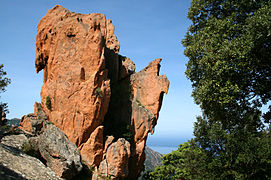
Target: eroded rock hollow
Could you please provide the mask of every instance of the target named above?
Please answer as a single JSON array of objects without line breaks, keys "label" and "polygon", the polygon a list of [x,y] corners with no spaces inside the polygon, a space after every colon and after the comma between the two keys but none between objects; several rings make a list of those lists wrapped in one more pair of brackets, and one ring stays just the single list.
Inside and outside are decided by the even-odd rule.
[{"label": "eroded rock hollow", "polygon": [[41,91],[41,105],[49,120],[64,132],[67,136],[79,149],[84,162],[95,168],[94,179],[104,176],[123,178],[136,179],[142,169],[145,156],[144,151],[148,134],[153,133],[162,103],[163,95],[168,92],[169,82],[165,75],[159,76],[160,59],[154,60],[145,68],[139,72],[135,72],[135,65],[129,58],[119,55],[120,45],[114,33],[114,27],[111,20],[107,20],[103,14],[80,14],[71,12],[58,5],[47,12],[38,25],[38,29],[36,41],[36,53],[35,66],[37,72],[44,70],[43,85]]}]

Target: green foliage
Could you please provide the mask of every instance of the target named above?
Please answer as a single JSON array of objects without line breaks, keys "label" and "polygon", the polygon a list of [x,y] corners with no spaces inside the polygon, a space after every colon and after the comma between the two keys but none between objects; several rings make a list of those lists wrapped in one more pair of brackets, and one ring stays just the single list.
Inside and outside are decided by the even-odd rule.
[{"label": "green foliage", "polygon": [[271,2],[264,0],[253,1],[249,0],[223,0],[219,1],[209,0],[193,0],[187,17],[193,21],[182,44],[186,47],[185,54],[189,59],[186,72],[187,77],[191,80],[193,89],[192,95],[196,103],[200,105],[204,115],[197,118],[194,128],[194,138],[182,148],[167,155],[163,160],[163,166],[157,168],[153,174],[154,179],[265,179],[271,179],[271,136],[269,127],[271,118],[270,105],[267,113],[262,112],[262,106],[267,105],[271,99],[271,30]]},{"label": "green foliage", "polygon": [[181,179],[203,179],[205,171],[202,171],[202,166],[204,166],[204,164],[200,164],[204,158],[205,159],[207,158],[206,157],[202,150],[193,145],[193,144],[192,140],[191,142],[187,142],[179,146],[178,150],[172,152],[162,157],[163,161],[162,162],[162,166],[160,166],[156,167],[154,172],[149,173],[151,179],[156,180]]},{"label": "green foliage", "polygon": [[230,130],[225,130],[220,122],[211,122],[201,117],[198,117],[194,130],[195,139],[193,139],[195,146],[201,149],[207,158],[198,162],[206,165],[201,167],[202,171],[206,172],[206,176],[210,179],[256,179],[254,178],[262,179],[266,179],[271,177],[270,169],[271,171],[271,154],[270,150],[271,146],[270,131],[266,130],[252,132],[246,128],[237,127]]},{"label": "green foliage", "polygon": [[[150,173],[149,174],[152,180],[185,179],[183,180],[212,179],[241,179],[239,180],[248,179],[267,179],[271,177],[271,154],[270,150],[271,146],[270,132],[265,131],[257,135],[257,137],[249,133],[245,134],[231,135],[232,136],[224,140],[229,141],[226,143],[218,143],[215,137],[218,134],[213,134],[209,131],[207,136],[201,136],[206,140],[203,142],[207,142],[216,147],[208,148],[199,147],[197,140],[193,138],[190,142],[182,144],[179,149],[168,154],[163,157],[162,166],[156,167],[155,171]],[[219,126],[216,126],[216,132]],[[212,151],[216,149],[216,153]]]},{"label": "green foliage", "polygon": [[52,109],[51,105],[51,101],[49,96],[47,96],[46,99],[46,104],[45,102],[47,109],[51,111],[51,107]]},{"label": "green foliage", "polygon": [[1,126],[1,129],[6,130],[10,130],[11,129],[10,126],[6,125]]},{"label": "green foliage", "polygon": [[48,121],[48,124],[50,124],[54,125],[54,123],[50,121]]},{"label": "green foliage", "polygon": [[97,87],[94,91],[94,94],[98,96],[100,98],[104,97],[103,96],[103,94],[100,88],[101,87]]},{"label": "green foliage", "polygon": [[136,99],[136,101],[138,104],[138,106],[144,107],[138,99]]},{"label": "green foliage", "polygon": [[[6,90],[6,88],[10,82],[11,82],[9,78],[5,77],[7,74],[3,69],[4,65],[3,67],[3,64],[0,64],[0,93],[5,92]],[[1,111],[8,113],[7,107],[7,103],[0,102],[0,105]],[[0,97],[1,99],[1,95]]]},{"label": "green foliage", "polygon": [[241,120],[240,117],[249,116],[254,113],[271,99],[271,85],[271,67],[270,69],[271,60],[270,51],[271,33],[270,29],[271,25],[271,15],[270,2],[263,0],[256,1],[244,0],[237,1],[229,0],[218,1],[206,0],[193,0],[187,17],[193,21],[182,44],[186,47],[185,54],[189,59],[186,72],[187,77],[191,80],[193,88],[193,96],[197,104],[200,105],[204,113],[210,121],[221,121],[223,124],[230,123],[234,125]]},{"label": "green foliage", "polygon": [[4,65],[3,67],[3,64],[0,64],[0,93],[3,92],[5,92],[7,85],[10,84],[10,79],[4,76],[8,75],[7,74],[3,69]]}]

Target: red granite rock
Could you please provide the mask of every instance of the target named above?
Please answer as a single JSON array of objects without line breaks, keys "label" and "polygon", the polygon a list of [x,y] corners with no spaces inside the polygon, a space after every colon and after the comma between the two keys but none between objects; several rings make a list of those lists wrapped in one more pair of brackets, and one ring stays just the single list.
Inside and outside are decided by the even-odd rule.
[{"label": "red granite rock", "polygon": [[[154,132],[162,102],[164,93],[168,92],[169,81],[165,75],[159,76],[160,63],[161,59],[156,59],[140,72],[135,73],[135,65],[129,58],[119,55],[119,43],[114,33],[114,27],[111,20],[107,20],[103,14],[88,14],[88,15],[73,13],[60,6],[56,6],[43,17],[38,25],[35,66],[37,72],[44,70],[43,85],[41,91],[41,106],[48,117],[48,120],[52,122],[66,134],[70,141],[76,144],[79,149],[84,160],[96,169],[94,179],[99,179],[99,173],[106,176],[111,175],[117,178],[137,179],[143,165],[145,157],[144,151],[148,134]],[[35,107],[35,112],[38,112],[38,107]]]}]

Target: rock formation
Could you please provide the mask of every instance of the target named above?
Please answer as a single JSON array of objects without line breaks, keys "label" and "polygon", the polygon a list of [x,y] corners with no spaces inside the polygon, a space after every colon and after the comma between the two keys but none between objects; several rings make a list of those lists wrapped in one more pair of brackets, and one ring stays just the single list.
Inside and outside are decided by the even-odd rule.
[{"label": "rock formation", "polygon": [[5,145],[0,143],[0,179],[7,180],[13,179],[20,180],[34,179],[47,180],[56,180],[60,179],[51,169],[45,166],[42,162],[37,159],[26,154],[10,146]]},{"label": "rock formation", "polygon": [[[56,173],[60,178],[69,179],[74,177],[79,174],[82,169],[81,158],[80,153],[75,144],[71,143],[63,132],[53,124],[49,122],[47,117],[45,113],[42,109],[40,103],[35,103],[34,109],[35,113],[26,115],[22,117],[19,129],[27,133],[27,135],[31,137],[27,138],[22,134],[14,136],[17,137],[21,136],[20,141],[16,140],[13,136],[6,136],[2,138],[2,143],[12,146],[43,161],[46,165],[48,167]],[[14,140],[11,140],[12,137]]]},{"label": "rock formation", "polygon": [[[136,179],[142,169],[145,157],[144,151],[148,133],[153,133],[162,103],[163,96],[168,90],[169,82],[165,75],[159,76],[160,63],[161,59],[156,59],[141,71],[136,73],[134,63],[128,58],[119,55],[119,43],[114,33],[114,27],[111,20],[107,20],[103,14],[88,14],[88,15],[73,13],[62,7],[57,5],[43,17],[38,25],[35,66],[37,72],[44,70],[43,85],[41,91],[41,105],[48,118],[52,122],[66,134],[70,141],[77,145],[85,162],[96,169],[95,174],[103,174],[110,177]],[[94,176],[95,180],[101,176]]]},{"label": "rock formation", "polygon": [[41,155],[46,161],[47,166],[51,169],[60,177],[62,177],[66,179],[70,179],[76,175],[81,171],[82,167],[81,163],[80,154],[77,148],[74,144],[70,143],[66,136],[59,129],[53,125],[47,125],[47,127],[44,131],[40,136],[38,142],[38,148]]},{"label": "rock formation", "polygon": [[[0,127],[0,134],[3,134],[0,137],[0,179],[7,180],[13,179],[20,180],[33,179],[50,180],[54,180],[61,179],[57,174],[48,167],[47,167],[37,158],[32,156],[35,154],[32,154],[34,149],[31,149],[32,147],[25,145],[33,141],[31,140],[37,137],[31,137],[31,134],[27,133],[19,128],[14,129],[10,127]],[[31,152],[31,156],[28,154],[26,154],[26,151]],[[65,147],[65,144],[61,145]]]}]

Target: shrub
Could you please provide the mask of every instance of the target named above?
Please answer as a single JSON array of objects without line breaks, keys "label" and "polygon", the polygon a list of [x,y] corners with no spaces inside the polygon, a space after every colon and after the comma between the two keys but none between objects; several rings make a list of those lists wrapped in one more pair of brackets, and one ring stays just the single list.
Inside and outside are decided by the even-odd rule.
[{"label": "shrub", "polygon": [[103,94],[100,87],[98,87],[94,90],[94,94],[98,96],[100,98],[104,97],[103,96]]},{"label": "shrub", "polygon": [[51,101],[49,96],[47,96],[46,99],[46,105],[47,109],[51,111]]},{"label": "shrub", "polygon": [[39,155],[40,157],[39,152],[37,152],[31,144],[30,140],[26,141],[25,141],[22,146],[22,151],[27,154],[33,157],[39,157]]}]

